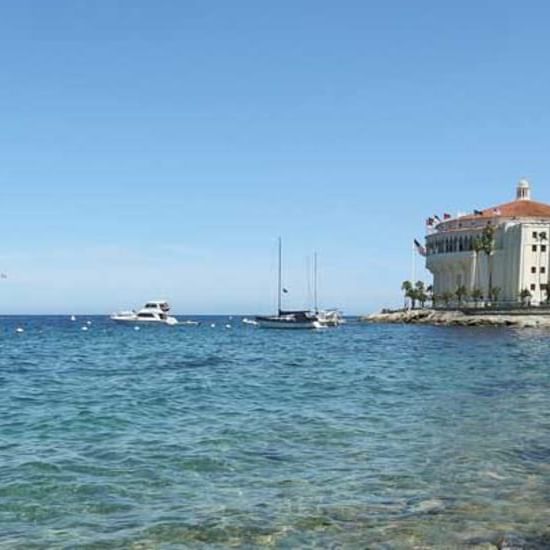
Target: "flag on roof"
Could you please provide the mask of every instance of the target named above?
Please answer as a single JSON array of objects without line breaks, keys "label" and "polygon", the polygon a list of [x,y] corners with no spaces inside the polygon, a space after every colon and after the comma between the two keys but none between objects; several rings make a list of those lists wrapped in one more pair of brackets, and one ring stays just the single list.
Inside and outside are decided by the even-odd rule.
[{"label": "flag on roof", "polygon": [[483,211],[474,209],[474,215],[483,215]]},{"label": "flag on roof", "polygon": [[434,222],[434,218],[432,217],[430,217],[426,219],[426,225],[429,226],[433,226]]},{"label": "flag on roof", "polygon": [[439,216],[435,215],[433,217],[437,222],[441,222],[441,218],[440,220]]},{"label": "flag on roof", "polygon": [[445,221],[446,220],[451,219],[452,215],[448,213],[444,213],[443,216]]},{"label": "flag on roof", "polygon": [[414,239],[414,244],[417,251],[420,255],[425,256],[427,255],[427,252],[425,247],[421,245],[421,244],[418,240]]},{"label": "flag on roof", "polygon": [[288,290],[286,288],[282,288],[282,292],[286,294],[287,292],[288,294]]}]

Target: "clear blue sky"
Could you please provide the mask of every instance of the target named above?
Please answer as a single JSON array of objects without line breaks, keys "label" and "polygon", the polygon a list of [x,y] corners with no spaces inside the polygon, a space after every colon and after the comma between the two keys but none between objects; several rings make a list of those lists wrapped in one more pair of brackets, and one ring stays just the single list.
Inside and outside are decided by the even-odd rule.
[{"label": "clear blue sky", "polygon": [[512,198],[516,181],[524,175],[531,180],[535,199],[550,203],[550,79],[548,66],[550,5],[545,2],[472,1],[450,2],[433,1],[213,0],[146,1],[0,0],[0,270],[9,275],[0,281],[0,313],[106,312],[157,297],[170,298],[177,313],[270,311],[275,305],[276,237],[282,235],[285,245],[285,284],[289,289],[287,306],[303,306],[306,299],[306,256],[319,251],[321,301],[354,314],[401,302],[399,284],[410,275],[412,238],[422,238],[427,215],[486,207]]}]

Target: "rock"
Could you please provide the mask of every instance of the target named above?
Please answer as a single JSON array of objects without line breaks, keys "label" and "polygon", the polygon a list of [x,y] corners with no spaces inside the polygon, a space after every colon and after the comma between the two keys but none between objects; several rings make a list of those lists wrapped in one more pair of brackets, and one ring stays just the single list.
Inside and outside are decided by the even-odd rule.
[{"label": "rock", "polygon": [[416,504],[411,508],[411,512],[418,514],[436,514],[442,512],[445,508],[444,502],[439,499],[435,498],[433,499],[425,500],[420,502]]},{"label": "rock", "polygon": [[361,317],[360,320],[364,322],[378,323],[423,324],[472,327],[479,326],[491,326],[498,327],[502,326],[532,328],[550,328],[550,315],[543,313],[539,315],[489,314],[465,314],[458,310],[448,311],[425,309],[403,310],[391,311],[385,310],[381,312]]},{"label": "rock", "polygon": [[528,544],[526,540],[522,537],[518,535],[514,534],[505,534],[497,540],[496,545],[499,550],[525,550],[528,548]]}]

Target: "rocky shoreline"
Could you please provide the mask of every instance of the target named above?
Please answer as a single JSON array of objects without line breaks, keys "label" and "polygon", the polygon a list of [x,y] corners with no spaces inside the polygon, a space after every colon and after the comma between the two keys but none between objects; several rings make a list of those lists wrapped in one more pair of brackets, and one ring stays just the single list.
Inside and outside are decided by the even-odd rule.
[{"label": "rocky shoreline", "polygon": [[484,326],[530,328],[550,328],[550,315],[546,314],[496,313],[470,314],[457,310],[414,309],[416,310],[403,310],[374,313],[360,318],[361,322],[376,323],[413,324],[423,324],[445,326]]}]

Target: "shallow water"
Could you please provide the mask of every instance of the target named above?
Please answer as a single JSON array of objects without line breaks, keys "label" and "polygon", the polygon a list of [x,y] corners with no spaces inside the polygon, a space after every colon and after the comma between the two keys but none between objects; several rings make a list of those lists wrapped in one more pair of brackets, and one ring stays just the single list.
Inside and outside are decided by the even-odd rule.
[{"label": "shallow water", "polygon": [[[82,547],[89,548],[259,547],[305,548],[453,548],[494,543],[507,536],[530,548],[550,547],[550,335],[549,331],[350,324],[338,329],[314,332],[263,331],[226,318],[208,320],[198,327],[145,327],[137,331],[102,318],[0,317],[0,548]],[[87,331],[80,330],[89,318],[92,322]]]}]

